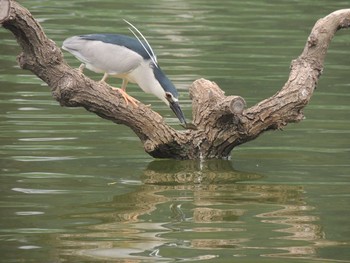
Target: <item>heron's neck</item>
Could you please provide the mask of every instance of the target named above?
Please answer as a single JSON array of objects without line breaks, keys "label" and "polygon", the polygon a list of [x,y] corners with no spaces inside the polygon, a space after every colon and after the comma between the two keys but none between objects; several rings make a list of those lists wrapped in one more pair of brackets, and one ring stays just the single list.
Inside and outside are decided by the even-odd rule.
[{"label": "heron's neck", "polygon": [[[159,76],[154,73],[154,67],[153,69],[150,65],[150,60],[148,61],[144,61],[133,71],[129,74],[129,77],[131,81],[137,83],[140,87],[141,89],[147,93],[151,93],[153,94],[163,101],[168,105],[170,103],[166,100],[165,96],[165,92],[157,76]],[[160,73],[164,75],[165,79],[166,77],[163,72]]]}]

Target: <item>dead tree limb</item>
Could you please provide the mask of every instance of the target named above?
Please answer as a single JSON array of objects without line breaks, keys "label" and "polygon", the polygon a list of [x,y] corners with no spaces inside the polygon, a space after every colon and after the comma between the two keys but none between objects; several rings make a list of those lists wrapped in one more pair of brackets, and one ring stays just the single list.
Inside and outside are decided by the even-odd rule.
[{"label": "dead tree limb", "polygon": [[260,102],[254,106],[245,110],[245,100],[238,96],[225,96],[223,91],[214,83],[200,78],[192,84],[189,90],[193,109],[193,123],[197,126],[197,130],[178,131],[166,124],[161,116],[142,103],[137,107],[127,105],[121,95],[110,89],[107,84],[101,84],[90,79],[78,71],[68,66],[64,59],[61,51],[52,40],[48,39],[40,25],[32,16],[30,12],[13,0],[1,0],[0,22],[3,27],[11,31],[22,49],[22,53],[17,57],[20,67],[31,71],[49,85],[54,98],[63,106],[70,107],[83,107],[103,118],[130,127],[140,139],[144,146],[145,151],[154,157],[159,158],[194,159],[229,158],[231,152],[234,147],[255,138],[265,131],[279,129],[291,122],[297,122],[303,119],[303,109],[309,102],[323,69],[324,59],[330,42],[337,30],[350,27],[350,9],[338,10],[319,20],[313,28],[301,55],[291,63],[291,71],[288,80],[279,92],[273,96]]}]

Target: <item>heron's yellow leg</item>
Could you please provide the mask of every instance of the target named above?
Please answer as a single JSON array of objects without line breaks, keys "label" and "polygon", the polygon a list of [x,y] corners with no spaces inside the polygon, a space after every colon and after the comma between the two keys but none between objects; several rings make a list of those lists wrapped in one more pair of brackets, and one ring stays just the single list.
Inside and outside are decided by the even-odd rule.
[{"label": "heron's yellow leg", "polygon": [[127,79],[123,79],[122,85],[121,89],[126,92],[126,87],[128,83],[128,80]]},{"label": "heron's yellow leg", "polygon": [[79,70],[82,74],[85,67],[85,64],[83,63],[79,66],[78,70]]},{"label": "heron's yellow leg", "polygon": [[102,79],[101,78],[100,82],[106,82],[106,80],[108,77],[109,76],[108,73],[104,73],[104,75]]}]

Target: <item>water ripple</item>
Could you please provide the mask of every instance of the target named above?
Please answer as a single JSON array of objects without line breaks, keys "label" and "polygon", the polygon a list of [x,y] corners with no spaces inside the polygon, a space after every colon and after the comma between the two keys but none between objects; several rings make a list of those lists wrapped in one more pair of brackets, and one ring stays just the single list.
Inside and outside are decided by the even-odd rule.
[{"label": "water ripple", "polygon": [[39,161],[37,162],[55,161],[72,160],[77,159],[76,157],[68,156],[57,156],[53,157],[43,156],[13,156],[12,158],[17,161],[28,162],[33,162]]},{"label": "water ripple", "polygon": [[41,138],[22,138],[17,140],[21,141],[25,141],[36,142],[53,141],[58,141],[71,140],[75,140],[78,138],[76,137],[45,137]]},{"label": "water ripple", "polygon": [[36,215],[40,215],[44,214],[44,212],[38,211],[19,211],[14,213],[17,215],[22,216],[29,216]]},{"label": "water ripple", "polygon": [[38,189],[20,188],[12,188],[11,190],[18,192],[20,192],[28,194],[64,194],[69,192],[71,191],[65,190],[54,190],[42,189]]}]

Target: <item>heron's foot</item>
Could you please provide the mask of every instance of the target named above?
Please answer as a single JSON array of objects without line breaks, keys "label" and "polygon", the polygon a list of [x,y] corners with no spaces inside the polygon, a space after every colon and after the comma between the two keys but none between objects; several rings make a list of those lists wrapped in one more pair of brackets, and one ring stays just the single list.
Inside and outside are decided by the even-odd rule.
[{"label": "heron's foot", "polygon": [[121,93],[121,94],[125,100],[127,105],[129,104],[129,102],[135,106],[138,107],[137,103],[139,103],[139,101],[128,94],[127,95],[126,91],[120,88],[116,88],[112,87],[113,90],[116,90]]},{"label": "heron's foot", "polygon": [[105,81],[101,79],[101,80],[98,81],[99,84],[107,85],[109,84]]}]

